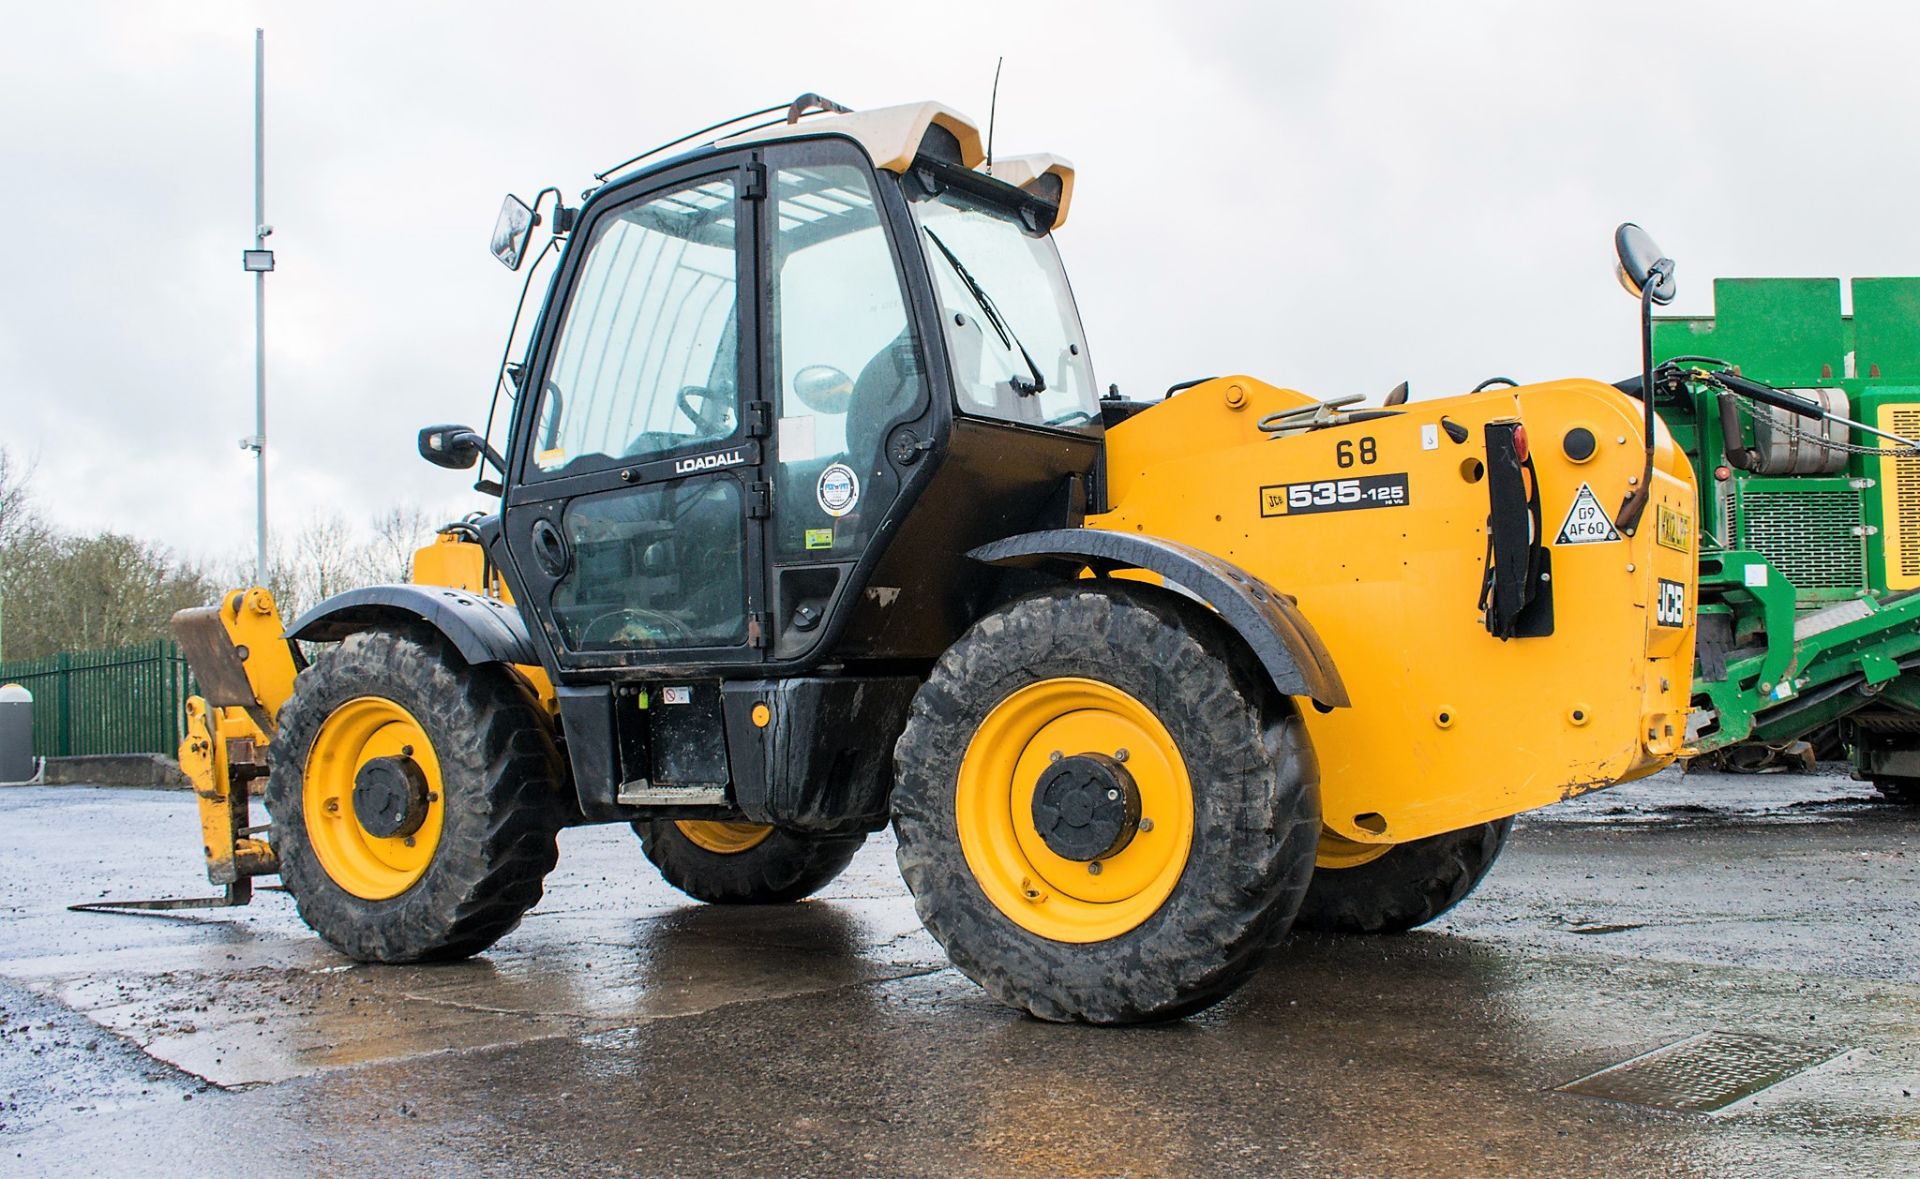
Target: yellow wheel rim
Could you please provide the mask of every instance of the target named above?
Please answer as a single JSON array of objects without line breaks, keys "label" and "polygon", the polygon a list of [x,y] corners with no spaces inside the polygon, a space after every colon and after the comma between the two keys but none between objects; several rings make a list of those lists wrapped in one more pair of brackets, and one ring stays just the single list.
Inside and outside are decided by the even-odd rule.
[{"label": "yellow wheel rim", "polygon": [[[979,886],[1001,912],[1027,931],[1061,942],[1092,943],[1123,935],[1151,917],[1170,896],[1186,866],[1194,831],[1194,796],[1185,763],[1169,731],[1143,703],[1116,687],[1087,678],[1061,677],[1024,686],[999,703],[984,719],[963,756],[957,780],[956,819],[964,856]],[[1048,847],[1033,822],[1034,789],[1056,752],[1064,756],[1095,753],[1117,758],[1120,750],[1141,797],[1141,828],[1128,845],[1090,871],[1091,864],[1062,857]]]},{"label": "yellow wheel rim", "polygon": [[770,825],[739,822],[704,820],[676,820],[675,824],[683,836],[700,848],[711,853],[722,855],[740,854],[758,846],[770,836],[774,828]]},{"label": "yellow wheel rim", "polygon": [[1323,826],[1318,843],[1316,857],[1316,869],[1344,869],[1358,867],[1378,859],[1398,845],[1391,843],[1363,843],[1349,839]]},{"label": "yellow wheel rim", "polygon": [[[445,811],[443,786],[438,759],[423,727],[405,708],[385,698],[369,696],[347,701],[326,718],[315,737],[304,771],[303,811],[309,843],[326,874],[347,893],[368,900],[385,900],[405,892],[424,876],[440,839]],[[425,818],[412,836],[379,837],[367,830],[356,815],[352,798],[357,774],[365,763],[380,757],[411,757],[424,774],[428,791]]]}]

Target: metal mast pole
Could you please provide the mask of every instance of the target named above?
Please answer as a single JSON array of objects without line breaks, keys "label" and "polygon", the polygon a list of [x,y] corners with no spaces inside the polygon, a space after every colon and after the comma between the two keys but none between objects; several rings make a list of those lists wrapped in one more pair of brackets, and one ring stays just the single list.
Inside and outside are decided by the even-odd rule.
[{"label": "metal mast pole", "polygon": [[[266,269],[255,270],[256,298],[255,333],[256,357],[256,430],[253,442],[256,458],[257,490],[257,540],[256,585],[266,586],[268,573],[268,554],[266,438],[265,293]],[[255,251],[266,250],[265,238],[271,231],[266,223],[264,208],[264,29],[256,29],[255,174]]]}]

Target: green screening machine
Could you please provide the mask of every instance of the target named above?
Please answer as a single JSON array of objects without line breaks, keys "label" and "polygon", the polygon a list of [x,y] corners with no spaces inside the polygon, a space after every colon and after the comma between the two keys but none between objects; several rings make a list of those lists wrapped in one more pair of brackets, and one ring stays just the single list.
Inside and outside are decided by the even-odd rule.
[{"label": "green screening machine", "polygon": [[[1729,768],[1760,769],[1784,755],[1847,754],[1857,773],[1894,801],[1920,802],[1920,459],[1906,440],[1920,437],[1920,278],[1859,278],[1851,282],[1851,315],[1843,312],[1841,283],[1835,279],[1717,279],[1713,316],[1662,317],[1654,326],[1655,406],[1699,472],[1700,584],[1698,658],[1690,745]],[[1687,522],[1662,519],[1658,526],[1684,530]]]}]

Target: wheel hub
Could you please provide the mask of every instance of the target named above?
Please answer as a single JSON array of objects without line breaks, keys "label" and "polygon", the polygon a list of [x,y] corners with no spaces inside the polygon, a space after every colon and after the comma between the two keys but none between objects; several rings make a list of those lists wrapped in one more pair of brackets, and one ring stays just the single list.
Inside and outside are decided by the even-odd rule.
[{"label": "wheel hub", "polygon": [[1120,761],[1103,754],[1089,753],[1065,757],[1051,763],[1036,782],[1032,803],[1034,825],[1048,849],[1065,859],[1082,862],[1104,860],[1124,850],[1137,833],[1142,804],[1135,780]]},{"label": "wheel hub", "polygon": [[419,830],[427,815],[429,789],[425,773],[414,759],[408,756],[386,756],[369,759],[357,771],[351,798],[355,814],[360,825],[371,835],[381,838],[411,835]]}]

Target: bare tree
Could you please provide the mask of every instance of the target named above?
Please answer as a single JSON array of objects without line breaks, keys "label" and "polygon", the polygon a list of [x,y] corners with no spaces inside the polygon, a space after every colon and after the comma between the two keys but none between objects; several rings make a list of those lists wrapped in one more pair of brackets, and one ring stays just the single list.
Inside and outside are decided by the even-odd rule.
[{"label": "bare tree", "polygon": [[[334,594],[364,585],[409,581],[414,551],[432,541],[438,519],[417,505],[400,505],[374,517],[368,530],[357,530],[338,514],[316,514],[306,517],[289,532],[283,529],[269,559],[269,586],[284,618],[291,619]],[[251,574],[235,568],[236,584],[242,584]]]},{"label": "bare tree", "polygon": [[373,521],[374,535],[367,548],[367,572],[375,582],[404,582],[411,577],[414,552],[432,541],[435,533],[445,521],[416,504],[406,504],[388,510]]},{"label": "bare tree", "polygon": [[[30,494],[31,466],[0,448],[0,609],[4,610],[0,658],[23,658],[141,642],[169,635],[171,614],[181,608],[212,603],[227,589],[252,584],[251,562],[236,558],[215,569],[182,561],[163,546],[111,531],[85,536],[62,533],[46,524],[35,511]],[[432,542],[436,518],[417,505],[401,505],[374,518],[366,528],[355,528],[338,514],[314,514],[281,533],[269,561],[269,586],[288,621],[330,596],[361,585],[409,580],[413,550]]]},{"label": "bare tree", "polygon": [[33,463],[15,457],[4,448],[0,448],[0,554],[4,552],[9,543],[17,536],[39,527],[39,521],[32,505],[30,484],[33,472]]},{"label": "bare tree", "polygon": [[8,541],[0,568],[0,593],[5,593],[5,658],[28,658],[68,651],[127,645],[168,636],[170,617],[177,609],[209,601],[216,591],[202,571],[179,560],[163,546],[108,531],[89,536],[58,535],[39,527],[18,532]]}]

